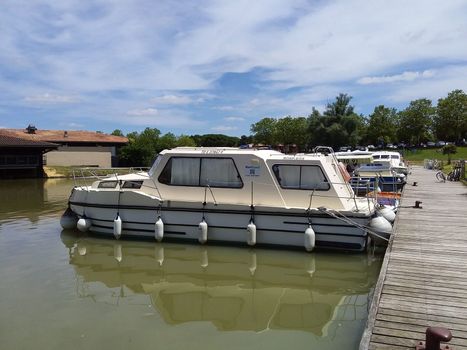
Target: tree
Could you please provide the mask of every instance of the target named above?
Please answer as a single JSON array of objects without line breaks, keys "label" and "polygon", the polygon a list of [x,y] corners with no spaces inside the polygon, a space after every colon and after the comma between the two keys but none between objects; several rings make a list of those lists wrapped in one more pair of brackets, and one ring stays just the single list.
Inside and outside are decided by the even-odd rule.
[{"label": "tree", "polygon": [[442,140],[453,141],[459,143],[462,139],[467,137],[467,95],[461,90],[455,90],[450,92],[446,98],[439,99],[434,120],[434,128],[437,138]]},{"label": "tree", "polygon": [[354,114],[354,106],[350,105],[351,98],[353,97],[343,93],[340,93],[335,99],[334,103],[328,103],[325,110],[324,115],[329,117],[333,117],[338,119],[343,116],[349,116]]},{"label": "tree", "polygon": [[448,164],[451,164],[451,154],[453,154],[457,153],[457,149],[455,145],[453,144],[448,144],[442,147],[442,151],[443,155],[447,155],[448,157]]},{"label": "tree", "polygon": [[354,107],[350,105],[352,97],[341,93],[336,98],[334,102],[327,105],[323,116],[314,108],[312,113],[308,118],[308,132],[310,140],[310,144],[315,145],[327,145],[336,149],[345,145],[351,145],[356,146],[362,139],[365,133],[365,121],[363,117],[354,113]]},{"label": "tree", "polygon": [[276,143],[275,137],[276,133],[277,119],[267,117],[262,119],[256,123],[252,124],[250,128],[251,132],[254,133],[254,139],[256,143],[261,143],[269,145],[272,145]]},{"label": "tree", "polygon": [[177,140],[177,147],[185,146],[186,147],[195,147],[196,145],[196,144],[192,137],[191,137],[187,135],[180,135]]},{"label": "tree", "polygon": [[275,126],[276,130],[274,139],[279,143],[286,145],[296,144],[299,149],[303,149],[307,142],[306,137],[306,133],[307,121],[305,117],[300,117],[294,118],[290,116],[286,116],[288,117],[278,119]]},{"label": "tree", "polygon": [[111,135],[118,136],[124,136],[121,130],[119,129],[115,129],[111,134]]},{"label": "tree", "polygon": [[193,140],[196,142],[197,146],[208,147],[235,147],[239,145],[240,138],[221,134],[206,134],[204,135],[196,135],[192,136]]},{"label": "tree", "polygon": [[432,105],[429,99],[424,98],[409,102],[411,104],[403,111],[399,113],[399,117],[398,134],[399,140],[411,143],[417,145],[421,142],[424,142],[430,139],[431,129],[433,122],[433,117],[435,113],[435,109]]},{"label": "tree", "polygon": [[373,113],[369,116],[367,132],[367,136],[368,142],[377,145],[391,143],[396,141],[397,129],[397,114],[396,109],[392,108],[388,108],[383,105],[379,105],[374,109]]}]

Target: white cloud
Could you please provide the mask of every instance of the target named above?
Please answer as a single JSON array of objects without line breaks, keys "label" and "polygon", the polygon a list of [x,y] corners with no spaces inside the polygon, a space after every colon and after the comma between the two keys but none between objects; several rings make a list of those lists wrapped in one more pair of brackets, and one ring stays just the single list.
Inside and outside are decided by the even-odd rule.
[{"label": "white cloud", "polygon": [[357,83],[365,85],[370,84],[377,84],[399,82],[404,82],[413,81],[417,79],[421,79],[432,78],[436,73],[432,70],[426,70],[421,72],[415,71],[407,71],[400,74],[393,75],[387,76],[382,76],[364,77],[358,80]]},{"label": "white cloud", "polygon": [[[162,96],[156,97],[152,99],[151,100],[152,103],[164,105],[181,105],[193,103],[193,101],[190,97],[186,96],[176,95],[164,95]],[[200,102],[204,101],[201,98]]]},{"label": "white cloud", "polygon": [[[323,105],[339,92],[360,93],[360,98],[365,99],[365,94],[400,101],[419,93],[435,95],[443,88],[443,96],[451,90],[465,86],[462,79],[442,73],[446,65],[467,60],[467,45],[462,45],[467,35],[465,20],[466,0],[453,0],[440,3],[436,0],[394,0],[389,7],[387,1],[347,0],[318,1],[290,0],[187,1],[87,2],[63,0],[58,2],[7,1],[0,12],[0,84],[3,88],[0,103],[6,110],[5,115],[33,104],[62,106],[62,114],[89,111],[87,125],[94,120],[118,120],[124,124],[146,121],[170,122],[162,118],[173,118],[180,123],[206,117],[206,110],[235,111],[248,116],[297,114],[310,112],[312,106]],[[227,73],[252,73],[248,78],[223,90]],[[190,104],[192,115],[181,114],[178,109]],[[79,111],[72,111],[67,104],[80,102]],[[150,101],[158,108],[137,109]],[[397,86],[398,91],[392,91],[392,86]],[[77,96],[66,96],[71,91]]]},{"label": "white cloud", "polygon": [[34,104],[65,104],[76,103],[80,101],[80,100],[77,96],[65,95],[59,95],[47,93],[42,93],[44,94],[39,94],[25,97],[24,100],[29,103]]},{"label": "white cloud", "polygon": [[238,127],[229,125],[219,125],[217,126],[211,127],[211,130],[219,132],[225,132],[234,131],[238,129]]},{"label": "white cloud", "polygon": [[146,108],[144,109],[136,109],[128,111],[127,114],[131,116],[154,116],[158,114],[158,110],[153,108]]},{"label": "white cloud", "polygon": [[229,111],[234,110],[234,107],[232,106],[214,106],[213,109],[223,111]]},{"label": "white cloud", "polygon": [[245,121],[245,118],[237,116],[232,116],[224,118],[225,120],[230,122],[241,121]]}]

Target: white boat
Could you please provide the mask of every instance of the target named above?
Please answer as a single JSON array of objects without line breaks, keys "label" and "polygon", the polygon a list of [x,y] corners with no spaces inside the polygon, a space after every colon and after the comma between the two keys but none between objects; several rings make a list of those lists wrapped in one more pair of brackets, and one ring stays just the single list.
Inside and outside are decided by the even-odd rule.
[{"label": "white boat", "polygon": [[406,175],[396,172],[389,163],[383,162],[384,163],[376,162],[362,165],[357,169],[356,169],[355,173],[358,177],[359,181],[363,182],[368,181],[373,184],[374,188],[376,184],[382,191],[397,192],[401,190],[406,183]]},{"label": "white boat", "polygon": [[399,174],[408,175],[408,169],[406,165],[405,165],[399,152],[391,151],[381,151],[379,152],[373,152],[373,158],[375,163],[388,164],[395,172]]},{"label": "white boat", "polygon": [[75,186],[70,197],[68,214],[62,218],[62,226],[68,228],[74,225],[73,216],[78,216],[77,226],[82,231],[113,235],[117,238],[121,236],[145,236],[160,240],[173,239],[205,242],[222,242],[253,245],[257,244],[302,247],[309,251],[316,247],[363,251],[366,247],[369,233],[389,235],[392,225],[377,213],[378,205],[369,198],[358,198],[343,177],[344,172],[331,150],[322,153],[287,155],[275,151],[228,148],[187,148],[183,147],[161,152],[150,171],[124,175],[112,175],[86,186]]}]

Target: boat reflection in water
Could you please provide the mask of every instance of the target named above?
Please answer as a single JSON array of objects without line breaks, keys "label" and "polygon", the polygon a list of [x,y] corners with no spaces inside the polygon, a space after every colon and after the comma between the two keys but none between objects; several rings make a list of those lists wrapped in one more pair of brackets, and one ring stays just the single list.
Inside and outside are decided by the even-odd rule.
[{"label": "boat reflection in water", "polygon": [[121,289],[118,293],[119,302],[129,294],[142,294],[147,295],[166,323],[172,325],[190,322],[205,321],[211,322],[220,331],[248,330],[258,332],[266,330],[296,330],[310,332],[319,337],[334,337],[337,329],[347,322],[356,322],[354,329],[361,330],[366,319],[370,292],[376,281],[381,262],[379,257],[370,257],[366,255],[318,254],[306,254],[299,252],[263,250],[250,250],[228,247],[167,244],[127,241],[116,241],[94,238],[78,238],[72,233],[62,232],[62,240],[69,250],[69,259],[78,275],[81,293],[92,293],[94,282],[102,282],[109,290],[109,294],[115,295],[115,289]]}]

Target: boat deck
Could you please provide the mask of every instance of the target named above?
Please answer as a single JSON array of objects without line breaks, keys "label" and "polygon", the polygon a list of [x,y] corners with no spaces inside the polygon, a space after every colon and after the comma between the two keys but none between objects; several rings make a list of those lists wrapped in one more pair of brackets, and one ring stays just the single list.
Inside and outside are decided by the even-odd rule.
[{"label": "boat deck", "polygon": [[[376,287],[366,327],[360,345],[360,350],[373,349],[414,349],[418,342],[425,339],[425,331],[428,326],[446,327],[451,331],[453,338],[448,344],[456,349],[467,349],[467,187],[458,182],[438,183],[435,177],[435,172],[415,166],[404,191],[401,207],[397,216],[393,236],[388,246]],[[421,209],[413,208],[415,201],[422,201]],[[413,182],[417,182],[417,186],[412,186]]]}]

